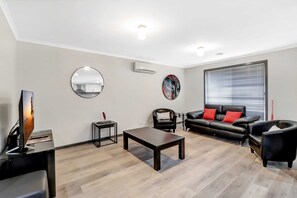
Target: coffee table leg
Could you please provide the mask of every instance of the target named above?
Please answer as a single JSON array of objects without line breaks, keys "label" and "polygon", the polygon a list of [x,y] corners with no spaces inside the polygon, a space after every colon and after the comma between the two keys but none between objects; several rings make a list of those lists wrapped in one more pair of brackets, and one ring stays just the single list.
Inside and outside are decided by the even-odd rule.
[{"label": "coffee table leg", "polygon": [[160,160],[160,150],[156,150],[158,149],[154,150],[154,169],[157,171],[161,169]]},{"label": "coffee table leg", "polygon": [[185,157],[185,141],[186,140],[182,139],[179,144],[179,159],[184,159]]},{"label": "coffee table leg", "polygon": [[128,148],[128,137],[124,132],[123,137],[123,146],[126,151]]}]

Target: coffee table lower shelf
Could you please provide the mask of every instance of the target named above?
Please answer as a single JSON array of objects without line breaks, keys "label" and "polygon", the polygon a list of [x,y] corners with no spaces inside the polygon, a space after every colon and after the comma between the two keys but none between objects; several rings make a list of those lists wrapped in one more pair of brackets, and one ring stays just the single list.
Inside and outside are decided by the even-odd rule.
[{"label": "coffee table lower shelf", "polygon": [[160,130],[154,129],[155,128],[143,127],[145,128],[134,129],[126,131],[123,132],[123,146],[125,150],[128,150],[128,138],[129,138],[153,150],[154,152],[154,169],[157,171],[161,169],[161,150],[163,150],[174,146],[177,145],[179,146],[179,159],[182,159],[181,160],[185,158],[185,138],[177,135],[164,132]]}]

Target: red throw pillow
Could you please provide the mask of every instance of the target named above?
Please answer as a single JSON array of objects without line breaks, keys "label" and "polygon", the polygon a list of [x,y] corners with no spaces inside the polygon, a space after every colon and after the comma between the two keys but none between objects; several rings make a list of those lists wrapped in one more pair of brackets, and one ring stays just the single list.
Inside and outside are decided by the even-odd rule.
[{"label": "red throw pillow", "polygon": [[203,119],[214,120],[215,118],[216,113],[216,109],[209,109],[205,108],[204,110]]},{"label": "red throw pillow", "polygon": [[231,124],[236,120],[240,118],[242,114],[242,112],[237,112],[227,111],[225,118],[224,117],[223,122],[229,123]]}]

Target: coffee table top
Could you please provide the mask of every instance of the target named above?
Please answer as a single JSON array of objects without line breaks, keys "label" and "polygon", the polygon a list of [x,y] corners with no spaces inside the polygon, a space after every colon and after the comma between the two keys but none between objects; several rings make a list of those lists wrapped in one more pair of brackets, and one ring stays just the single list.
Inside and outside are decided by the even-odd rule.
[{"label": "coffee table top", "polygon": [[148,143],[156,146],[160,146],[165,144],[170,143],[184,139],[184,137],[173,134],[159,130],[154,128],[148,127],[145,127],[141,128],[133,129],[129,130],[125,130],[124,133],[137,138],[143,140]]}]

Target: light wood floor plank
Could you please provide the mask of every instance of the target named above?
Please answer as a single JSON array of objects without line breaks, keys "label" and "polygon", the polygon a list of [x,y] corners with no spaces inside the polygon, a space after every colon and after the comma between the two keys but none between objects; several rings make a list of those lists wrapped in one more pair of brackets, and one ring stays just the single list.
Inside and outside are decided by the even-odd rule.
[{"label": "light wood floor plank", "polygon": [[63,198],[72,197],[76,198],[91,197],[178,197],[204,197],[208,198],[217,197],[223,198],[234,197],[286,197],[284,198],[296,197],[297,189],[297,162],[295,161],[292,169],[287,169],[287,163],[277,162],[268,162],[267,168],[262,167],[262,162],[256,155],[251,153],[247,142],[244,146],[240,146],[238,142],[191,132],[185,132],[180,129],[175,133],[185,137],[186,156],[184,160],[178,159],[178,147],[176,146],[162,151],[161,156],[161,170],[156,172],[153,168],[153,151],[129,139],[129,151],[124,150],[122,144],[122,137],[119,138],[119,143],[97,148],[93,144],[89,143],[72,147],[60,149],[56,150],[56,164],[57,198]]}]

